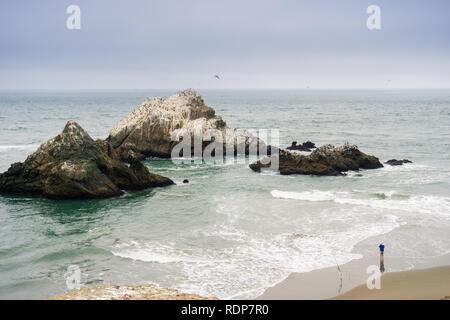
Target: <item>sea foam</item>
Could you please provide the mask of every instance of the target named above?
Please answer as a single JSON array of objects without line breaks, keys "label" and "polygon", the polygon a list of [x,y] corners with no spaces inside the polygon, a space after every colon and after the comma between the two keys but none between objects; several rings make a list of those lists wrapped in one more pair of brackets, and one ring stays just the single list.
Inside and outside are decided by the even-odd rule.
[{"label": "sea foam", "polygon": [[394,190],[373,192],[365,191],[357,191],[355,190],[351,193],[347,192],[325,191],[316,190],[312,191],[296,192],[288,191],[272,190],[271,195],[276,198],[309,201],[332,201],[339,204],[346,204],[360,206],[364,206],[383,209],[396,210],[423,213],[433,213],[450,217],[450,198],[446,197],[429,195],[405,195]]}]

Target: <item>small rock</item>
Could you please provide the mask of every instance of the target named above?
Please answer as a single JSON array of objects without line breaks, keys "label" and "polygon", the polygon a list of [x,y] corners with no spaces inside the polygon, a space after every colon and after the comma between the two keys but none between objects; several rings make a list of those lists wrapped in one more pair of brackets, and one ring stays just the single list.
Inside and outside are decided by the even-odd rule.
[{"label": "small rock", "polygon": [[308,140],[308,141],[305,142],[301,145],[304,147],[309,148],[311,149],[316,148],[315,144],[312,142]]},{"label": "small rock", "polygon": [[397,166],[402,165],[407,163],[411,163],[413,162],[407,159],[399,160],[395,159],[391,159],[384,163],[387,164],[388,164],[392,166]]},{"label": "small rock", "polygon": [[185,184],[189,183],[189,180],[188,179],[184,179],[183,182]]},{"label": "small rock", "polygon": [[309,152],[312,150],[310,149],[316,148],[314,143],[310,142],[312,141],[307,141],[301,144],[297,144],[297,141],[293,141],[290,146],[285,149],[291,150],[304,151]]}]

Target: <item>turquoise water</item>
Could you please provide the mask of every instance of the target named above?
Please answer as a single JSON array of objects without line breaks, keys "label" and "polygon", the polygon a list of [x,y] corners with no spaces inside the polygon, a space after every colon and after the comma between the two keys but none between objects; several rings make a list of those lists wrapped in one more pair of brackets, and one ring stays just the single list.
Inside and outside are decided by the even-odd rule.
[{"label": "turquoise water", "polygon": [[[258,174],[252,172],[245,163],[229,160],[218,166],[207,164],[177,165],[168,160],[146,160],[151,171],[167,176],[177,182],[176,186],[127,194],[121,198],[81,201],[53,201],[36,197],[0,196],[0,298],[39,299],[68,291],[64,276],[69,265],[78,265],[82,272],[81,285],[152,283],[189,292],[226,298],[249,298],[257,296],[266,288],[285,279],[292,272],[303,272],[344,263],[377,249],[378,241],[384,241],[390,254],[414,265],[417,261],[450,253],[450,90],[375,90],[225,91],[199,90],[205,101],[232,127],[280,130],[280,145],[287,146],[292,140],[303,141],[310,140],[319,145],[329,143],[338,145],[349,142],[385,161],[392,158],[407,158],[415,162],[404,166],[349,173],[346,177],[283,176],[268,173]],[[173,91],[104,92],[0,92],[0,171],[5,171],[13,161],[22,161],[43,142],[59,133],[69,119],[75,120],[95,138],[105,138],[116,123],[147,97],[154,96],[168,97]],[[353,246],[373,238],[357,252],[352,252]],[[182,179],[190,179],[190,184],[181,184]]]}]

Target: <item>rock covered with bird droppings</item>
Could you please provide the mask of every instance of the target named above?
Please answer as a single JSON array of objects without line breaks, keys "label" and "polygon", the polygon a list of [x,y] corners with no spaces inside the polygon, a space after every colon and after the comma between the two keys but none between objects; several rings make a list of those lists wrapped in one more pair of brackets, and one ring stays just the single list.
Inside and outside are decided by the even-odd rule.
[{"label": "rock covered with bird droppings", "polygon": [[235,153],[239,150],[244,150],[248,153],[250,143],[257,143],[258,139],[245,129],[229,129],[221,117],[216,115],[214,109],[206,105],[200,95],[194,89],[188,89],[177,93],[166,99],[153,97],[145,100],[141,105],[125,118],[120,121],[110,133],[108,140],[121,158],[126,159],[130,153],[141,159],[148,157],[170,158],[173,147],[181,142],[183,137],[189,135],[191,139],[191,146],[194,147],[194,137],[196,132],[200,132],[200,148],[204,149],[215,138],[208,134],[208,130],[218,131],[221,135],[221,143],[230,145]]}]

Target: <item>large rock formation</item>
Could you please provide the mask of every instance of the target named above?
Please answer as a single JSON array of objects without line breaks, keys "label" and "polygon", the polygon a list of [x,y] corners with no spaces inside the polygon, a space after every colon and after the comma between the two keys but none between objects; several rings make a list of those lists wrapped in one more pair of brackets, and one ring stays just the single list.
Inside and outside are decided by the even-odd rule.
[{"label": "large rock formation", "polygon": [[43,144],[22,163],[13,163],[8,171],[0,175],[0,193],[43,195],[50,198],[66,199],[85,198],[101,198],[122,195],[124,190],[139,190],[151,187],[164,186],[174,184],[170,179],[150,173],[147,168],[138,160],[131,157],[127,159],[130,165],[128,166],[117,159],[108,143],[102,140],[95,141],[75,121],[69,121],[61,134]]},{"label": "large rock formation", "polygon": [[[190,145],[192,147],[191,154],[194,154],[194,132],[201,130],[201,146],[202,150],[212,141],[230,145],[235,153],[239,153],[239,149],[248,153],[250,143],[257,143],[258,139],[245,130],[228,128],[226,124],[221,117],[215,115],[215,110],[205,104],[200,95],[191,89],[176,93],[165,100],[158,98],[150,98],[146,100],[135,110],[129,115],[118,123],[112,131],[107,139],[122,159],[126,159],[131,153],[140,158],[153,157],[169,158],[174,146],[181,142],[187,132],[191,138]],[[219,131],[222,137],[221,141],[207,134],[209,129],[214,129]]]},{"label": "large rock formation", "polygon": [[[329,145],[325,145],[315,149],[310,155],[302,155],[283,150],[280,150],[278,161],[280,174],[285,175],[293,174],[314,175],[339,175],[349,170],[372,169],[383,167],[378,158],[361,152],[355,145],[347,145],[336,147]],[[274,158],[270,158],[266,158],[263,162],[259,161],[251,164],[250,168],[256,172],[260,172],[262,168],[269,168]]]}]

